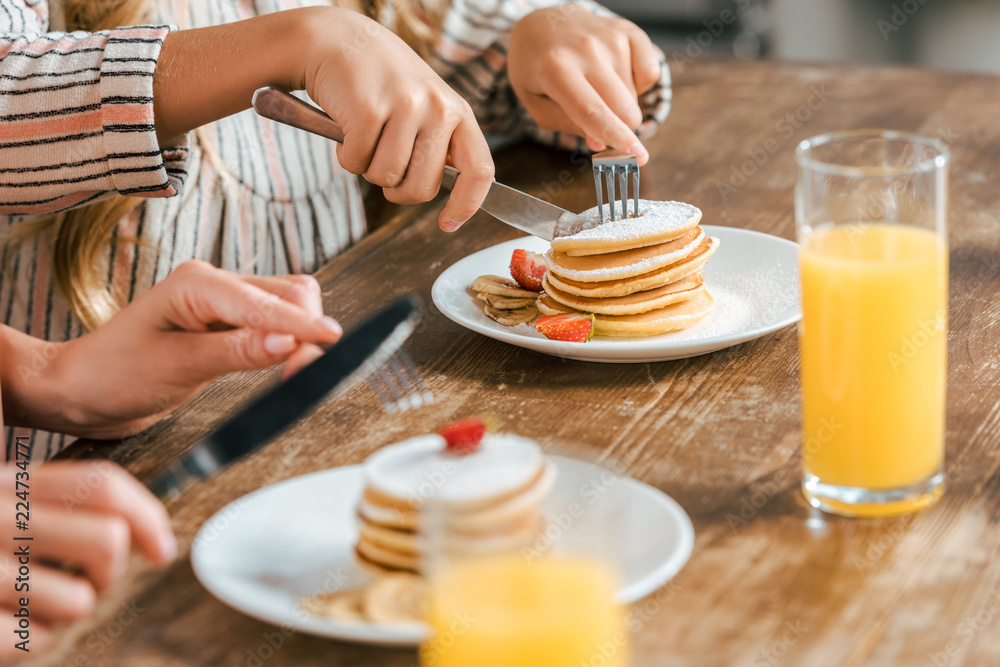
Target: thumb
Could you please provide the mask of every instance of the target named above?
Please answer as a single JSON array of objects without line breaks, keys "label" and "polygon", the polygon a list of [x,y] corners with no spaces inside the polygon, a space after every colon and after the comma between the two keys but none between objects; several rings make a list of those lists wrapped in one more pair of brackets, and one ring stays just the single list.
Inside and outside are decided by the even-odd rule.
[{"label": "thumb", "polygon": [[187,356],[192,365],[196,365],[207,379],[213,379],[219,375],[231,372],[267,368],[285,359],[300,345],[293,335],[266,331],[258,329],[240,328],[227,331],[199,334],[199,344],[187,348]]}]

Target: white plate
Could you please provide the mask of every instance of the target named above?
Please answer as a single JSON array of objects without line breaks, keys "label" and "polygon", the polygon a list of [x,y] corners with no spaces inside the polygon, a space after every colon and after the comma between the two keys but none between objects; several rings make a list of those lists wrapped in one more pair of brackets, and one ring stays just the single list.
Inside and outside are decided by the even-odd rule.
[{"label": "white plate", "polygon": [[[306,613],[299,605],[300,599],[318,593],[353,587],[369,579],[355,562],[353,549],[357,539],[355,507],[364,485],[361,465],[331,469],[294,478],[252,492],[219,511],[201,528],[192,546],[191,563],[197,578],[208,591],[232,608],[264,621],[311,634],[356,642],[403,646],[416,645],[426,637],[424,624],[394,625],[339,621]],[[620,490],[627,513],[624,523],[623,589],[618,593],[621,600],[630,603],[658,589],[679,571],[691,554],[695,535],[689,518],[677,503],[657,489],[624,476]],[[594,466],[572,459],[552,455],[560,474],[553,496],[569,497],[594,477]]]},{"label": "white plate", "polygon": [[796,322],[801,318],[798,271],[798,246],[793,242],[767,234],[735,228],[701,225],[706,235],[721,239],[720,247],[702,270],[708,288],[716,301],[716,308],[701,322],[689,329],[645,338],[596,337],[587,343],[569,343],[549,340],[530,325],[503,326],[487,317],[482,310],[482,302],[472,297],[467,288],[476,277],[485,274],[508,276],[511,253],[518,248],[544,253],[550,247],[547,241],[528,236],[499,244],[470,255],[455,263],[439,276],[432,288],[432,299],[441,312],[460,325],[492,338],[544,353],[576,360],[615,363],[634,363],[673,360],[705,354],[757,338]]}]

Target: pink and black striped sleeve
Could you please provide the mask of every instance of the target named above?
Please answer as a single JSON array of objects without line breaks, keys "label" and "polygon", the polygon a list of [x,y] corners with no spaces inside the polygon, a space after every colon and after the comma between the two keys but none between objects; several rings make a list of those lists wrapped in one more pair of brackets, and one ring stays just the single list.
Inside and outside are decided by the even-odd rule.
[{"label": "pink and black striped sleeve", "polygon": [[44,32],[45,16],[21,0],[0,0],[0,215],[30,215],[52,213],[77,207],[116,194],[144,197],[162,197],[176,195],[186,175],[187,146],[183,139],[173,146],[160,147],[155,134],[152,93],[153,73],[168,26],[136,26],[94,33],[76,32],[70,33]]}]

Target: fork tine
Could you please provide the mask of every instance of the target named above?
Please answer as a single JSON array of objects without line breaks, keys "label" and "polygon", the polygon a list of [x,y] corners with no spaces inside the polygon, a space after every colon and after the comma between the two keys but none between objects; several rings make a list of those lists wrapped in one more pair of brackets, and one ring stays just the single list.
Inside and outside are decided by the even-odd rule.
[{"label": "fork tine", "polygon": [[607,167],[604,169],[606,182],[608,193],[609,219],[611,221],[616,221],[615,214],[615,188],[614,167]]},{"label": "fork tine", "polygon": [[619,189],[619,194],[621,202],[622,214],[622,219],[628,219],[628,199],[627,176],[628,169],[626,164],[616,168],[616,172],[618,173]]},{"label": "fork tine", "polygon": [[387,413],[392,414],[396,411],[396,406],[394,401],[386,392],[382,383],[376,374],[372,374],[365,378],[367,383],[371,388]]},{"label": "fork tine", "polygon": [[382,364],[377,365],[366,379],[369,385],[388,414],[400,413],[434,403],[434,397],[423,381],[412,360],[403,347],[396,352],[387,356]]},{"label": "fork tine", "polygon": [[419,394],[421,398],[422,404],[427,405],[434,403],[435,399],[433,394],[424,382],[422,377],[405,348],[400,348],[397,353],[398,360],[402,363],[405,374],[414,388]]},{"label": "fork tine", "polygon": [[395,380],[395,375],[390,375],[381,365],[376,368],[376,373],[388,390],[390,397],[389,401],[384,404],[386,411],[391,414],[395,412],[401,412],[406,410],[408,406],[404,399],[404,393],[401,392]]},{"label": "fork tine", "polygon": [[387,360],[389,368],[393,373],[395,381],[401,390],[401,396],[397,403],[401,412],[414,408],[419,408],[422,404],[422,396],[419,390],[415,390],[414,384],[414,380],[409,376],[399,360],[397,355],[393,354]]},{"label": "fork tine", "polygon": [[593,170],[594,174],[600,223],[604,224],[604,210],[603,212],[604,202],[603,189],[601,179],[601,173],[603,170],[600,166],[595,166]]},{"label": "fork tine", "polygon": [[632,173],[633,201],[634,214],[637,218],[639,215],[639,195],[640,173],[637,163],[634,167],[630,165]]},{"label": "fork tine", "polygon": [[[601,225],[605,222],[603,212],[605,188],[602,188],[601,175],[605,176],[609,216],[607,221],[614,221],[619,218],[617,210],[619,201],[621,218],[625,219],[639,215],[639,168],[636,156],[611,149],[594,154],[592,160]],[[631,200],[631,217],[629,211],[629,179],[632,184]],[[616,180],[618,183],[616,197]]]},{"label": "fork tine", "polygon": [[391,368],[396,374],[398,382],[403,388],[406,395],[404,400],[410,408],[417,408],[434,402],[433,394],[427,389],[408,354],[401,348],[389,361]]}]

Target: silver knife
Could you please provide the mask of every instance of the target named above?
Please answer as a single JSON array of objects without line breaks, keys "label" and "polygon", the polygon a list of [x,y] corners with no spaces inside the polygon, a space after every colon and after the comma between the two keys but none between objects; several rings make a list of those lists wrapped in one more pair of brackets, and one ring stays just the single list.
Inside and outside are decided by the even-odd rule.
[{"label": "silver knife", "polygon": [[[480,208],[506,224],[548,241],[598,226],[599,222],[587,219],[513,188],[494,182]],[[269,87],[256,90],[252,99],[252,106],[259,115],[343,143],[344,133],[339,124],[318,108],[284,91]],[[446,165],[441,185],[450,191],[453,187],[460,171]]]},{"label": "silver knife", "polygon": [[271,440],[308,413],[327,395],[339,386],[346,386],[368,375],[400,347],[413,330],[421,303],[415,295],[409,294],[402,297],[345,335],[321,356],[282,383],[270,389],[250,402],[218,429],[204,438],[191,450],[158,474],[147,486],[161,499],[168,500],[178,495],[192,482],[214,476],[219,470],[249,454]]}]

